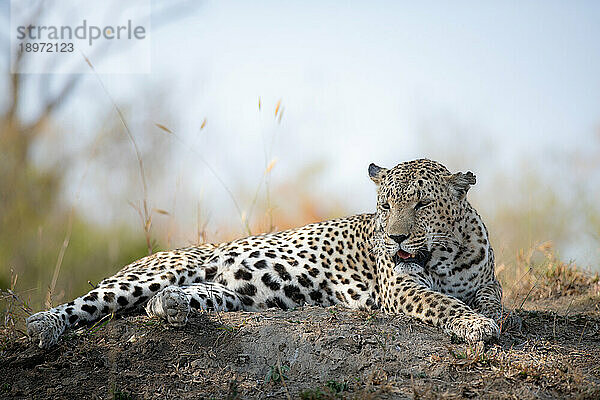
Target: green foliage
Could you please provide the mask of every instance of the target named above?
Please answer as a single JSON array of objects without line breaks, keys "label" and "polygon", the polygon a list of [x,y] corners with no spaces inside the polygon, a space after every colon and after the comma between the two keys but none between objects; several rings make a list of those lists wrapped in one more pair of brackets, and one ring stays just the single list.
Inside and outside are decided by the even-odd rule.
[{"label": "green foliage", "polygon": [[265,380],[266,383],[272,382],[277,383],[282,383],[288,379],[287,373],[290,371],[290,367],[286,365],[280,365],[279,364],[270,366],[269,372],[267,374]]},{"label": "green foliage", "polygon": [[328,388],[334,393],[340,393],[347,390],[348,388],[348,382],[344,381],[340,382],[338,382],[334,380],[328,380],[326,384],[327,388]]}]

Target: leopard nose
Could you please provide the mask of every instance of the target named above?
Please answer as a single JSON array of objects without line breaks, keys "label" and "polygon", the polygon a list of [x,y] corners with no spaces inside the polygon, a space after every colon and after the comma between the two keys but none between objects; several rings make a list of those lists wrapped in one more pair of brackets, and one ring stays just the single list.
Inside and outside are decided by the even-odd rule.
[{"label": "leopard nose", "polygon": [[406,235],[390,235],[390,238],[394,240],[396,243],[400,244],[405,240],[406,240],[408,236]]}]

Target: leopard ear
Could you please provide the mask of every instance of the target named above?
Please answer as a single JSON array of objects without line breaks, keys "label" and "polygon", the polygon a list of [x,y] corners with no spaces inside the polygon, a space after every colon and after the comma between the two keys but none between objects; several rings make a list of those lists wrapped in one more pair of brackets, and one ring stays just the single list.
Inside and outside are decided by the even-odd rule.
[{"label": "leopard ear", "polygon": [[387,169],[380,167],[373,163],[372,162],[369,166],[368,170],[369,176],[374,183],[378,185],[379,185],[387,170]]},{"label": "leopard ear", "polygon": [[463,199],[466,195],[471,185],[474,185],[476,182],[476,176],[470,171],[464,173],[460,172],[450,175],[444,177],[449,184],[450,191],[459,199]]}]

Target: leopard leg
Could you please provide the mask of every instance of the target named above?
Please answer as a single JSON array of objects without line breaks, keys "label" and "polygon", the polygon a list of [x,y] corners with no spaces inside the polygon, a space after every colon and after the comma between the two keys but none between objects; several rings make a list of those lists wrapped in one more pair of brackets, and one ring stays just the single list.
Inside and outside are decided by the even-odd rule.
[{"label": "leopard leg", "polygon": [[168,252],[161,252],[136,261],[124,268],[116,274],[100,282],[97,287],[85,295],[77,298],[70,302],[30,316],[26,321],[29,336],[38,341],[39,348],[48,348],[56,344],[61,334],[68,328],[82,322],[97,320],[111,313],[142,306],[153,296],[162,289],[172,285],[187,285],[203,281],[217,270],[215,265],[202,265],[212,250],[211,246],[202,246]]},{"label": "leopard leg", "polygon": [[504,309],[502,305],[502,288],[499,282],[495,278],[492,282],[479,288],[476,293],[472,302],[472,307],[480,313],[495,320],[500,327],[502,331],[508,331],[513,330],[520,331],[522,323],[520,318],[515,314]]},{"label": "leopard leg", "polygon": [[453,334],[468,342],[473,342],[489,340],[499,335],[499,327],[493,319],[477,313],[463,302],[459,300],[426,287],[423,283],[409,275],[400,275],[395,277],[395,285],[390,285],[388,295],[383,297],[387,300],[382,304],[385,311],[394,313],[401,312],[429,324],[439,327],[448,333]]},{"label": "leopard leg", "polygon": [[[106,283],[107,279],[100,283],[97,288],[82,296],[68,303],[35,314],[27,318],[26,322],[29,336],[35,340],[39,339],[39,348],[48,348],[56,344],[60,336],[66,329],[83,322],[95,321],[111,313],[133,308],[145,304],[153,294],[171,283],[169,279],[161,279],[159,275],[147,282],[133,282],[119,279],[115,279],[115,283]],[[113,281],[110,277],[107,281]]]},{"label": "leopard leg", "polygon": [[490,283],[479,288],[475,294],[473,301],[471,302],[471,306],[480,313],[499,322],[501,321],[502,313],[502,306],[501,302],[502,296],[502,289],[500,284],[496,279]]},{"label": "leopard leg", "polygon": [[66,329],[83,322],[95,321],[111,313],[135,307],[145,303],[153,292],[167,285],[169,281],[163,282],[159,279],[151,283],[134,283],[120,280],[116,285],[103,281],[96,288],[85,295],[77,298],[71,302],[54,307],[46,311],[39,312],[27,318],[26,323],[29,336],[35,340],[39,340],[39,348],[48,348],[56,344],[60,336]]},{"label": "leopard leg", "polygon": [[210,311],[235,311],[244,309],[243,298],[237,293],[220,284],[211,282],[206,282],[181,287],[175,286],[169,286],[159,292],[149,300],[145,308],[148,315],[152,317],[154,316],[165,319],[172,325],[179,326],[185,325],[191,309]]}]

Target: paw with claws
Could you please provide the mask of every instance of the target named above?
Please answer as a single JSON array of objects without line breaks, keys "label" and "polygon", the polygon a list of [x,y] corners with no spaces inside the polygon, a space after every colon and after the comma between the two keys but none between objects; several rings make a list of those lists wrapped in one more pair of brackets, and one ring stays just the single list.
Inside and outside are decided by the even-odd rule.
[{"label": "paw with claws", "polygon": [[39,340],[38,346],[41,348],[46,349],[51,347],[57,343],[60,336],[64,331],[66,327],[66,322],[60,314],[50,311],[44,311],[31,315],[26,321],[28,335],[34,340]]},{"label": "paw with claws", "polygon": [[473,314],[461,316],[454,319],[449,322],[445,329],[449,333],[454,334],[465,341],[470,343],[482,341],[488,341],[499,336],[500,329],[496,322],[492,319],[479,314],[473,313]]},{"label": "paw with claws", "polygon": [[188,316],[190,312],[189,298],[181,288],[176,286],[169,286],[159,292],[149,300],[145,308],[149,316],[156,316],[167,320],[168,323],[174,326],[184,326],[187,322]]}]

